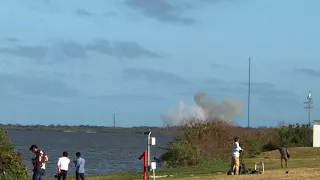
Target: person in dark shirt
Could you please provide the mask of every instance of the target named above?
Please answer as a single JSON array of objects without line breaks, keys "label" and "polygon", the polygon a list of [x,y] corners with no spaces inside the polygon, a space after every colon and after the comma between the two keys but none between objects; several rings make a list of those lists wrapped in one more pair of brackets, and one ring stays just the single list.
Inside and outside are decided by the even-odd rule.
[{"label": "person in dark shirt", "polygon": [[32,145],[29,149],[31,151],[36,155],[35,158],[32,158],[32,163],[34,167],[33,171],[33,175],[32,179],[35,180],[43,180],[45,172],[46,166],[46,162],[48,161],[48,157],[46,153],[39,149],[36,145]]},{"label": "person in dark shirt", "polygon": [[284,160],[285,162],[285,168],[289,167],[288,166],[288,160],[290,157],[288,150],[284,145],[280,145],[282,146],[279,146],[279,150],[281,157],[280,156],[281,160],[281,167],[284,168],[283,163]]}]

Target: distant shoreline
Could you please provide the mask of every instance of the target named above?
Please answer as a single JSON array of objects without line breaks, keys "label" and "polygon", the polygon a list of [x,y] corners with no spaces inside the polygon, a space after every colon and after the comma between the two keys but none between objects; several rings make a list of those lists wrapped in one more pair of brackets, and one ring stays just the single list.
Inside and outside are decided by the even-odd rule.
[{"label": "distant shoreline", "polygon": [[151,129],[152,133],[174,134],[181,132],[181,127],[149,127],[145,126],[133,127],[115,127],[97,126],[81,125],[77,126],[57,125],[51,125],[47,126],[43,125],[26,125],[6,124],[7,125],[1,124],[0,127],[6,130],[15,130],[36,131],[49,131],[70,132],[76,132],[97,133],[111,133],[124,132],[128,132],[143,133]]}]

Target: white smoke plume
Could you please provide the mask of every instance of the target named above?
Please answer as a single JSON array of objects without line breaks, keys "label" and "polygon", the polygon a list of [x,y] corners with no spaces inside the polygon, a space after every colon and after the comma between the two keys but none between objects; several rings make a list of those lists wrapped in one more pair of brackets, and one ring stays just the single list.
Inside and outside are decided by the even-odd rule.
[{"label": "white smoke plume", "polygon": [[244,108],[243,104],[239,101],[232,99],[226,98],[220,103],[215,101],[204,93],[199,92],[194,96],[195,104],[197,105],[191,106],[186,106],[184,102],[180,100],[178,109],[168,112],[163,115],[163,120],[166,125],[180,125],[186,123],[185,119],[189,117],[193,117],[200,121],[206,122],[207,121],[220,120],[224,120],[230,122],[234,122],[236,117],[243,114]]},{"label": "white smoke plume", "polygon": [[188,106],[182,101],[180,101],[179,104],[178,108],[172,111],[166,112],[163,116],[163,120],[165,125],[179,125],[184,124],[184,118],[189,117],[195,117],[200,120],[202,121],[205,119],[204,114],[204,112],[202,108],[197,106]]}]

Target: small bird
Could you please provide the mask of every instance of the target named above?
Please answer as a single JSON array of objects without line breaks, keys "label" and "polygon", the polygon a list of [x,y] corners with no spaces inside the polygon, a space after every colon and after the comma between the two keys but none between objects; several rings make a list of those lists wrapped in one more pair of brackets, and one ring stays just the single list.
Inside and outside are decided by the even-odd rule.
[{"label": "small bird", "polygon": [[286,171],[286,174],[290,173],[288,172],[290,171]]}]

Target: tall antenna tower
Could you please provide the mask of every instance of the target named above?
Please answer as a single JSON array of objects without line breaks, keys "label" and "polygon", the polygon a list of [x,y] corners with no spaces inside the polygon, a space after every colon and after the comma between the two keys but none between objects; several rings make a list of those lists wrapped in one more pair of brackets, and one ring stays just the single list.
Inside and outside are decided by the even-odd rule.
[{"label": "tall antenna tower", "polygon": [[309,93],[307,97],[307,101],[303,103],[307,104],[308,105],[304,108],[307,109],[308,113],[308,125],[310,128],[311,122],[311,109],[313,108],[312,105],[313,102],[312,99],[311,91],[309,91]]},{"label": "tall antenna tower", "polygon": [[113,115],[113,126],[115,129],[116,125],[116,112],[114,110]]},{"label": "tall antenna tower", "polygon": [[248,75],[248,103],[247,107],[248,105],[247,109],[248,113],[247,111],[248,117],[247,118],[248,124],[247,126],[249,129],[250,125],[250,98],[251,82],[251,57],[249,57],[249,65],[248,72],[249,70]]}]

